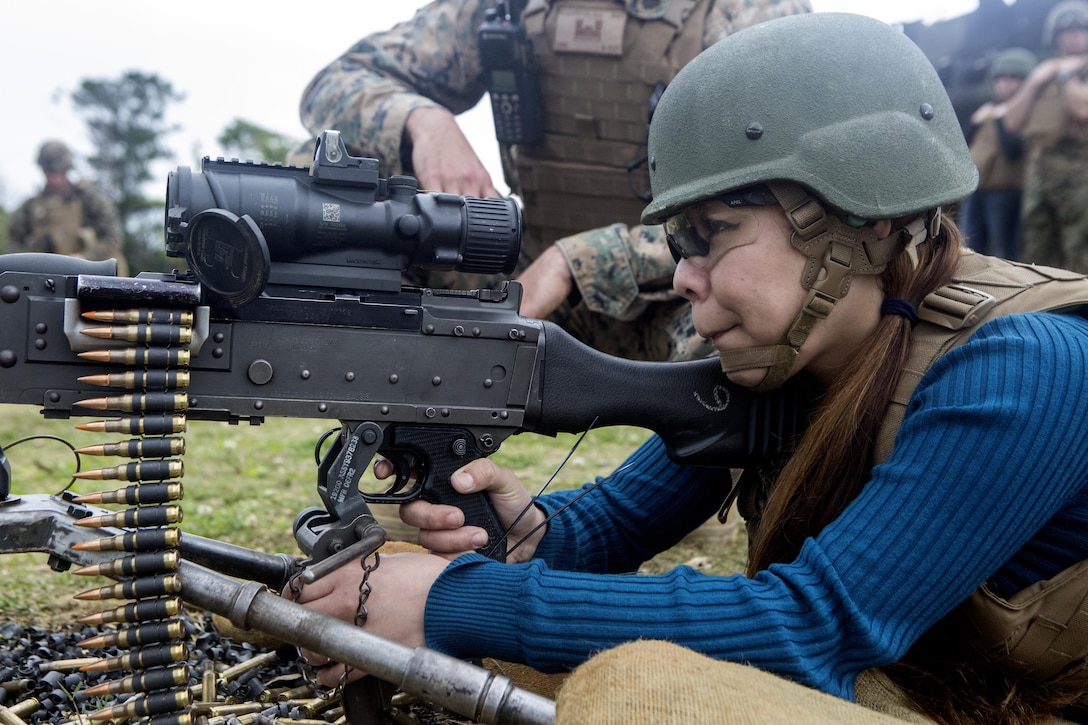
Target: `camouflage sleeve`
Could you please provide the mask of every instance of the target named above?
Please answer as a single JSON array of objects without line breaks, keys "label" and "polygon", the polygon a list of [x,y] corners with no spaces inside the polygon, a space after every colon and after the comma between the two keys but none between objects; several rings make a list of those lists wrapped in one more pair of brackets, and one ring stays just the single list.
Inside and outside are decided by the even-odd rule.
[{"label": "camouflage sleeve", "polygon": [[492,2],[487,0],[435,0],[419,10],[411,20],[399,24],[387,32],[375,33],[363,39],[317,74],[304,91],[300,105],[301,122],[315,136],[325,129],[338,129],[353,153],[380,159],[385,174],[409,173],[402,160],[402,135],[409,112],[420,107],[445,107],[455,114],[470,110],[482,97],[484,92],[475,32]]},{"label": "camouflage sleeve", "polygon": [[630,320],[642,313],[648,303],[676,297],[672,290],[672,277],[676,265],[669,252],[661,226],[632,226],[616,224],[560,239],[556,243],[566,258],[583,303],[592,310],[619,319]]},{"label": "camouflage sleeve", "polygon": [[708,16],[704,38],[704,44],[708,46],[732,33],[770,19],[790,15],[813,12],[811,0],[716,0]]}]

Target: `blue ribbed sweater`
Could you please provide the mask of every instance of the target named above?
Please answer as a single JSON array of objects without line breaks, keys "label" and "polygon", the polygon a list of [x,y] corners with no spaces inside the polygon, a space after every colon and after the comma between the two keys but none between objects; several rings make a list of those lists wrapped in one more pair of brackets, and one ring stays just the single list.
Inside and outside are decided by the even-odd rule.
[{"label": "blue ribbed sweater", "polygon": [[[896,661],[921,634],[987,580],[1008,594],[1088,556],[1088,323],[1080,317],[1035,313],[1001,318],[983,325],[967,343],[943,357],[925,376],[913,394],[889,461],[877,467],[859,497],[816,538],[807,540],[795,562],[773,566],[755,577],[706,575],[683,567],[659,576],[625,574],[705,520],[721,501],[727,480],[721,471],[680,466],[669,460],[660,441],[652,438],[604,483],[555,517],[534,561],[520,566],[496,563],[474,554],[458,557],[436,581],[426,604],[425,623],[428,645],[459,657],[494,657],[552,671],[576,666],[598,651],[638,638],[669,640],[717,658],[751,664],[850,700],[856,677],[862,670]],[[564,490],[541,498],[550,512],[578,493]]]}]

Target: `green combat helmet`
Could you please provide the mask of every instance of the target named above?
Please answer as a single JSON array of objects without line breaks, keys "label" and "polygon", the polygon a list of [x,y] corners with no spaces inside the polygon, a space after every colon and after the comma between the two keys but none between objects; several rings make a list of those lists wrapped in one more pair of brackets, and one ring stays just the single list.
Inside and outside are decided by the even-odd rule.
[{"label": "green combat helmet", "polygon": [[1088,3],[1084,0],[1064,0],[1053,7],[1046,17],[1044,24],[1043,42],[1048,47],[1053,47],[1055,38],[1058,33],[1073,27],[1088,28]]},{"label": "green combat helmet", "polygon": [[990,67],[990,77],[995,78],[1001,75],[1010,75],[1019,78],[1026,78],[1039,61],[1035,54],[1026,48],[1008,48],[998,53]]},{"label": "green combat helmet", "polygon": [[[978,175],[948,95],[930,61],[902,32],[873,18],[845,13],[811,13],[767,21],[720,40],[682,69],[663,94],[650,124],[648,152],[653,199],[642,215],[643,224],[666,223],[685,207],[755,185],[767,185],[786,212],[795,231],[791,243],[810,260],[800,284],[809,292],[804,308],[782,344],[721,353],[725,371],[768,367],[769,372],[758,389],[773,389],[787,379],[793,360],[812,327],[845,295],[854,274],[880,274],[889,260],[905,250],[915,260],[915,247],[939,232],[940,207],[961,200],[976,188]],[[889,237],[879,241],[863,220],[902,219]]]},{"label": "green combat helmet", "polygon": [[38,156],[38,164],[45,173],[63,172],[71,169],[73,164],[71,152],[65,144],[59,141],[46,141],[40,148]]},{"label": "green combat helmet", "polygon": [[990,73],[991,78],[1002,76],[1011,76],[1021,78],[1026,78],[1037,64],[1038,60],[1034,53],[1024,48],[1009,48],[997,54],[991,66]]}]

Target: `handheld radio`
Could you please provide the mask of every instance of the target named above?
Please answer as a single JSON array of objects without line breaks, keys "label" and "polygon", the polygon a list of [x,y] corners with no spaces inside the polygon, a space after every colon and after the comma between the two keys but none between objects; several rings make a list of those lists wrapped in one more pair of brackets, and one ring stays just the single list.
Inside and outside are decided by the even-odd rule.
[{"label": "handheld radio", "polygon": [[500,1],[495,8],[490,9],[477,31],[482,65],[493,111],[495,129],[498,141],[505,144],[528,144],[538,142],[543,136],[542,113],[537,75],[533,59],[531,43],[527,37],[524,26],[509,12],[505,1]]}]

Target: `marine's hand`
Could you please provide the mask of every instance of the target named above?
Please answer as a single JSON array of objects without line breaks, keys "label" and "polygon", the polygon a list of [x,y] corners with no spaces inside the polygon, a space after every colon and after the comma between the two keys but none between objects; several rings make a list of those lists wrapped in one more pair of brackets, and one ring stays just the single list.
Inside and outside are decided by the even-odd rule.
[{"label": "marine's hand", "polygon": [[423,190],[438,191],[483,198],[501,196],[495,188],[488,172],[459,127],[453,114],[443,108],[423,107],[411,111],[405,126],[405,131],[412,144],[412,161],[414,173]]},{"label": "marine's hand", "polygon": [[990,119],[998,117],[1001,107],[991,101],[983,104],[971,115],[971,124],[979,125]]},{"label": "marine's hand", "polygon": [[[429,554],[403,553],[380,556],[379,566],[370,573],[371,592],[366,602],[367,616],[365,627],[367,631],[412,647],[425,645],[423,618],[425,603],[433,582],[448,564],[446,559]],[[313,583],[304,586],[297,601],[315,610],[349,622],[354,622],[359,606],[359,586],[363,576],[363,569],[357,562],[344,566]],[[329,661],[325,655],[303,649],[302,654],[317,670],[317,679],[321,684],[331,687],[337,685],[344,666]],[[348,680],[360,679],[365,673],[352,670]],[[292,594],[289,585],[280,595],[291,600]]]},{"label": "marine's hand", "polygon": [[566,258],[558,246],[551,245],[516,279],[521,282],[524,290],[520,313],[526,317],[545,318],[559,306],[571,293],[573,284],[571,272]]},{"label": "marine's hand", "polygon": [[[507,561],[512,563],[530,560],[545,531],[545,526],[530,534],[544,519],[543,512],[531,504],[531,498],[516,474],[486,458],[482,458],[471,462],[454,473],[450,480],[454,489],[462,494],[486,492],[504,529],[510,528],[514,521],[521,517],[508,536],[507,543],[508,549],[525,537],[530,537],[509,555]],[[416,500],[401,506],[401,518],[408,524],[419,528],[419,544],[439,554],[452,556],[483,547],[489,543],[484,528],[465,525],[463,512],[455,506],[432,504],[422,500]]]},{"label": "marine's hand", "polygon": [[1077,73],[1084,67],[1086,56],[1066,56],[1064,57],[1054,57],[1043,61],[1034,68],[1029,75],[1028,80],[1039,86],[1043,86],[1056,80],[1063,73]]}]

